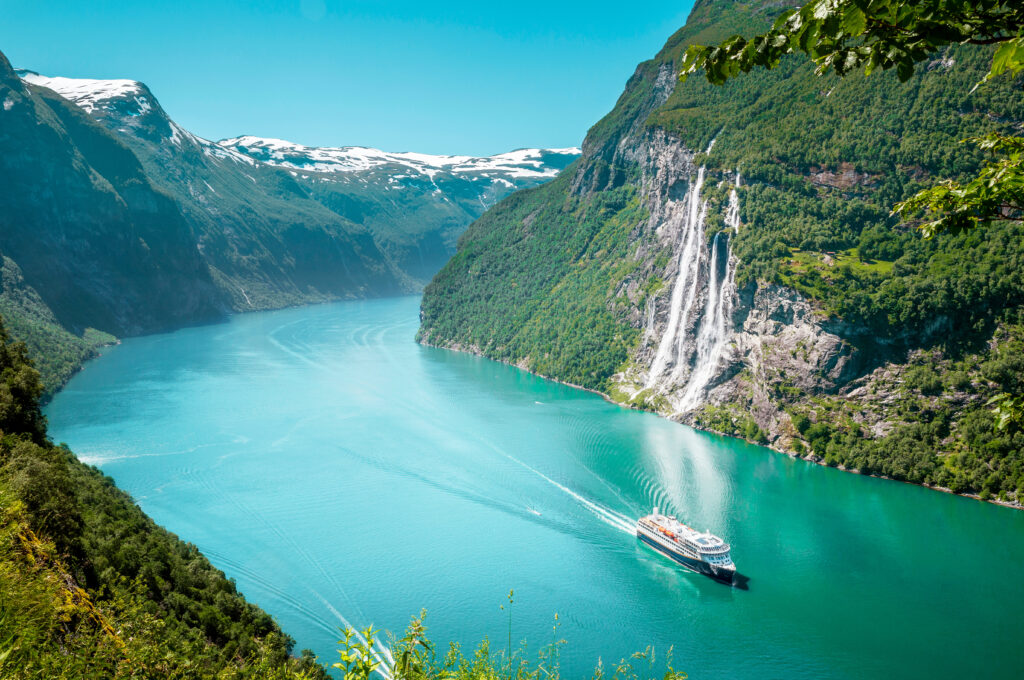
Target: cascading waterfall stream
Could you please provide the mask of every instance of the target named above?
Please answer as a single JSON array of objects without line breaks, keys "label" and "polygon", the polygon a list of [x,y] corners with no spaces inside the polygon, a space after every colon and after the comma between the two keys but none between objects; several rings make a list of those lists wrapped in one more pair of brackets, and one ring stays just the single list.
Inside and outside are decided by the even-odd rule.
[{"label": "cascading waterfall stream", "polygon": [[651,387],[665,370],[670,353],[675,346],[675,340],[680,331],[682,313],[687,291],[693,284],[690,279],[696,279],[697,269],[688,265],[698,256],[699,242],[698,233],[703,231],[698,222],[703,213],[699,211],[701,190],[704,182],[705,168],[701,167],[698,171],[697,179],[691,186],[686,196],[683,229],[683,247],[679,253],[677,277],[671,293],[668,325],[660,343],[649,373],[647,387]]},{"label": "cascading waterfall stream", "polygon": [[[679,408],[683,411],[691,410],[698,405],[723,356],[727,350],[730,336],[729,321],[732,311],[732,301],[735,291],[735,265],[731,251],[730,235],[739,231],[739,199],[736,189],[739,185],[740,177],[737,171],[735,186],[730,192],[726,221],[728,232],[720,232],[715,235],[710,259],[710,274],[705,311],[697,338],[695,368],[686,386]],[[721,275],[720,247],[722,240],[726,241],[725,272]]]},{"label": "cascading waterfall stream", "polygon": [[726,346],[728,336],[727,318],[731,310],[731,287],[733,270],[727,259],[732,257],[730,250],[727,246],[725,277],[721,277],[720,245],[723,240],[723,232],[719,232],[714,238],[711,257],[711,275],[708,287],[708,294],[704,317],[697,335],[695,367],[687,383],[683,397],[680,403],[680,410],[687,411],[697,406],[704,390],[712,377]]},{"label": "cascading waterfall stream", "polygon": [[[671,293],[668,325],[661,339],[649,372],[645,387],[649,389],[655,385],[666,369],[671,354],[674,348],[675,370],[679,368],[681,353],[681,344],[685,338],[686,328],[699,283],[700,262],[707,204],[700,199],[707,168],[701,166],[698,170],[697,177],[687,192],[684,203],[682,234],[683,246],[679,254],[676,280]],[[715,140],[711,140],[706,153],[710,153]]]},{"label": "cascading waterfall stream", "polygon": [[[669,319],[649,371],[645,386],[649,389],[662,383],[664,392],[672,392],[675,386],[683,385],[682,397],[676,404],[677,410],[688,411],[698,406],[723,357],[728,350],[730,332],[729,325],[735,291],[735,265],[731,250],[730,236],[739,230],[739,197],[736,189],[740,184],[740,175],[737,170],[725,217],[727,229],[715,235],[710,248],[705,246],[705,228],[708,204],[700,195],[705,178],[705,168],[701,167],[686,197],[681,249],[678,258],[678,268],[670,299]],[[687,331],[695,314],[700,316],[695,336]],[[671,370],[666,380],[664,375],[670,366]]]},{"label": "cascading waterfall stream", "polygon": [[726,223],[734,233],[738,233],[740,224],[739,211],[739,200],[737,190],[741,185],[741,174],[737,169],[734,186],[730,192],[729,204],[726,216]]},{"label": "cascading waterfall stream", "polygon": [[707,212],[707,202],[703,200],[697,223],[697,237],[698,247],[696,257],[693,262],[686,301],[682,314],[679,330],[676,334],[675,345],[675,363],[669,379],[670,385],[678,382],[682,377],[684,372],[688,367],[686,360],[687,353],[686,346],[688,338],[687,329],[700,290],[701,276],[707,261],[707,252],[703,245],[705,238],[705,227]]}]

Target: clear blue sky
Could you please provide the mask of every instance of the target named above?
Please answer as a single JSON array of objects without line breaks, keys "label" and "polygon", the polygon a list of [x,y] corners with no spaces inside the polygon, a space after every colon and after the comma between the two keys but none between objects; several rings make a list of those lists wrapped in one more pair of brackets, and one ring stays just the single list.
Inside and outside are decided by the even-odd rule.
[{"label": "clear blue sky", "polygon": [[637,63],[652,56],[685,20],[693,0],[653,2],[642,0],[599,2],[543,0],[421,2],[356,0],[255,0],[248,2],[166,0],[0,0],[0,48],[15,66],[68,77],[129,78],[146,82],[173,119],[197,134],[212,139],[248,134],[288,139],[310,145],[359,145],[434,153],[491,154],[519,147],[579,145],[587,129],[611,108]]}]

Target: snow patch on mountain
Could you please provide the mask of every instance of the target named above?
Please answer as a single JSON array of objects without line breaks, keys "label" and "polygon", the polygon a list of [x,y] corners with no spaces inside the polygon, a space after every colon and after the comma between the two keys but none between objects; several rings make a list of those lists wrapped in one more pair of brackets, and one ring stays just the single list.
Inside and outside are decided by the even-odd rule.
[{"label": "snow patch on mountain", "polygon": [[552,149],[522,149],[487,157],[434,155],[411,152],[389,152],[367,147],[311,147],[279,139],[249,136],[220,140],[221,146],[235,150],[267,164],[320,173],[342,173],[363,171],[388,165],[405,167],[431,179],[440,171],[461,175],[494,172],[510,178],[553,178],[560,170],[547,165],[544,158],[549,155],[580,155],[580,148]]},{"label": "snow patch on mountain", "polygon": [[[135,97],[142,94],[144,86],[140,82],[124,79],[102,80],[44,76],[31,71],[19,70],[18,75],[26,82],[53,90],[63,97],[73,102],[90,113],[108,100],[118,98]],[[143,111],[149,110],[150,106],[149,102],[143,99],[137,102]]]},{"label": "snow patch on mountain", "polygon": [[[169,127],[168,142],[178,147],[191,143],[200,148],[205,156],[255,166],[261,163],[324,176],[336,173],[354,173],[383,167],[388,171],[400,170],[409,174],[395,176],[408,177],[425,176],[434,186],[434,194],[442,193],[435,183],[435,176],[442,172],[511,187],[516,185],[509,180],[544,180],[554,177],[566,162],[550,165],[551,156],[579,156],[580,148],[544,149],[521,149],[488,157],[434,155],[411,152],[388,152],[368,147],[310,147],[279,139],[244,136],[213,142],[200,137],[180,127],[164,113],[143,83],[125,79],[105,80],[45,76],[22,68],[17,73],[25,82],[48,88],[95,116],[113,113],[130,126],[135,125],[130,120],[155,111],[165,118]],[[125,100],[134,102],[134,108],[114,104]]]}]

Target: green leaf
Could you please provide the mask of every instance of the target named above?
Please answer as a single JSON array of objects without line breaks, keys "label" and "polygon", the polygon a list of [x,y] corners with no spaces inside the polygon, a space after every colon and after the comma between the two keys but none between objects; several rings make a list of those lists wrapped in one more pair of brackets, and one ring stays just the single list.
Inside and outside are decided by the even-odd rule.
[{"label": "green leaf", "polygon": [[842,23],[842,27],[845,32],[851,36],[855,37],[863,34],[867,26],[867,21],[865,13],[858,7],[854,5],[849,7],[843,17]]},{"label": "green leaf", "polygon": [[896,67],[897,71],[897,75],[900,81],[901,82],[905,82],[913,75],[914,71],[913,62],[909,59],[903,59],[897,63]]},{"label": "green leaf", "polygon": [[1014,74],[1024,69],[1024,38],[1020,37],[1002,44],[995,52],[990,72],[986,75],[985,80],[998,76],[1007,71],[1009,71]]}]

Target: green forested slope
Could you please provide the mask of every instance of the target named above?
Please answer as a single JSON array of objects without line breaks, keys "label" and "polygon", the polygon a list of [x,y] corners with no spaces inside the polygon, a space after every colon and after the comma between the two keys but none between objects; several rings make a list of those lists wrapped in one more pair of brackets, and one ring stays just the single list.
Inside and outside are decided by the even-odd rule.
[{"label": "green forested slope", "polygon": [[[813,64],[797,56],[787,60],[776,70],[754,72],[718,88],[697,77],[677,86],[668,100],[645,123],[676,135],[692,148],[704,148],[713,136],[717,144],[708,159],[710,168],[740,169],[746,184],[741,203],[744,228],[734,243],[744,266],[740,277],[786,283],[815,299],[847,321],[866,324],[875,332],[887,335],[919,334],[928,330],[932,336],[989,330],[1000,309],[1018,306],[1024,299],[1020,264],[1024,251],[1021,228],[1004,224],[984,234],[924,240],[915,231],[899,227],[889,213],[894,204],[941,178],[963,179],[978,169],[983,154],[960,140],[993,131],[1012,132],[1024,119],[1024,92],[1021,79],[1001,78],[973,90],[991,64],[991,48],[957,47],[926,64],[905,84],[891,74],[816,77]],[[777,4],[760,11],[754,2],[727,8],[743,19],[735,28],[748,33],[760,29],[780,10]],[[694,11],[696,22],[712,21],[714,28],[701,31],[699,40],[715,40],[727,33],[714,18],[732,3],[701,3]],[[844,252],[851,257],[828,274],[798,253]],[[674,37],[659,58],[678,65],[681,52],[695,37],[689,33]]]},{"label": "green forested slope", "polygon": [[[635,340],[636,330],[622,325],[607,304],[609,281],[621,279],[631,267],[626,258],[629,232],[644,215],[633,186],[601,193],[592,200],[581,200],[568,194],[567,187],[572,174],[566,173],[547,185],[514,194],[471,226],[460,239],[458,253],[428,287],[424,297],[422,341],[432,342],[434,338],[454,338],[459,345],[510,362],[531,355],[530,369],[588,387],[601,387],[607,366],[622,363]],[[549,332],[552,326],[559,329],[557,335]],[[512,223],[520,228],[506,229]]]},{"label": "green forested slope", "polygon": [[70,451],[49,442],[38,402],[42,387],[21,343],[12,343],[0,326],[0,678],[258,678],[325,677],[307,654],[301,660],[288,657],[292,642],[266,613],[243,599],[233,584],[195,549],[153,523],[111,480],[95,469],[80,463]]},{"label": "green forested slope", "polygon": [[[996,431],[985,399],[1021,383],[1021,366],[1011,365],[1024,299],[1024,228],[1004,222],[982,232],[926,240],[890,216],[891,205],[941,178],[963,178],[978,168],[982,154],[959,140],[990,131],[1010,132],[1024,125],[1024,79],[1003,77],[972,90],[992,61],[989,47],[950,48],[902,85],[892,73],[817,77],[809,63],[795,56],[771,71],[754,71],[717,88],[698,77],[672,87],[685,46],[765,29],[782,8],[781,3],[703,0],[656,58],[640,65],[613,110],[589,131],[581,160],[548,187],[511,196],[482,217],[460,241],[458,253],[425,290],[419,339],[436,345],[470,348],[550,376],[615,394],[614,373],[628,365],[640,339],[648,293],[665,293],[670,250],[646,230],[638,150],[658,139],[675,140],[692,150],[714,149],[694,159],[708,168],[709,215],[720,215],[736,170],[741,171],[741,229],[731,240],[743,298],[773,283],[789,286],[807,297],[858,352],[863,393],[885,395],[885,403],[869,404],[870,398],[804,392],[783,375],[758,388],[770,392],[774,412],[808,425],[801,432],[786,424],[775,445],[872,473],[1011,499],[1024,496],[1024,457],[1019,434]],[[755,439],[764,436],[749,416],[752,403],[743,400],[698,414],[698,425]],[[934,374],[924,392],[916,383],[922,371]],[[889,362],[893,367],[875,381],[870,371]],[[709,224],[708,237],[724,226],[718,216]],[[622,294],[625,289],[644,291],[631,301]],[[655,401],[636,405],[659,409]],[[586,248],[566,248],[582,240]]]},{"label": "green forested slope", "polygon": [[9,258],[0,255],[0,315],[11,335],[24,342],[40,373],[45,392],[49,394],[65,383],[83,362],[94,355],[97,347],[114,342],[115,337],[88,327],[81,336],[74,335],[62,326],[34,288],[26,283],[19,267]]}]

